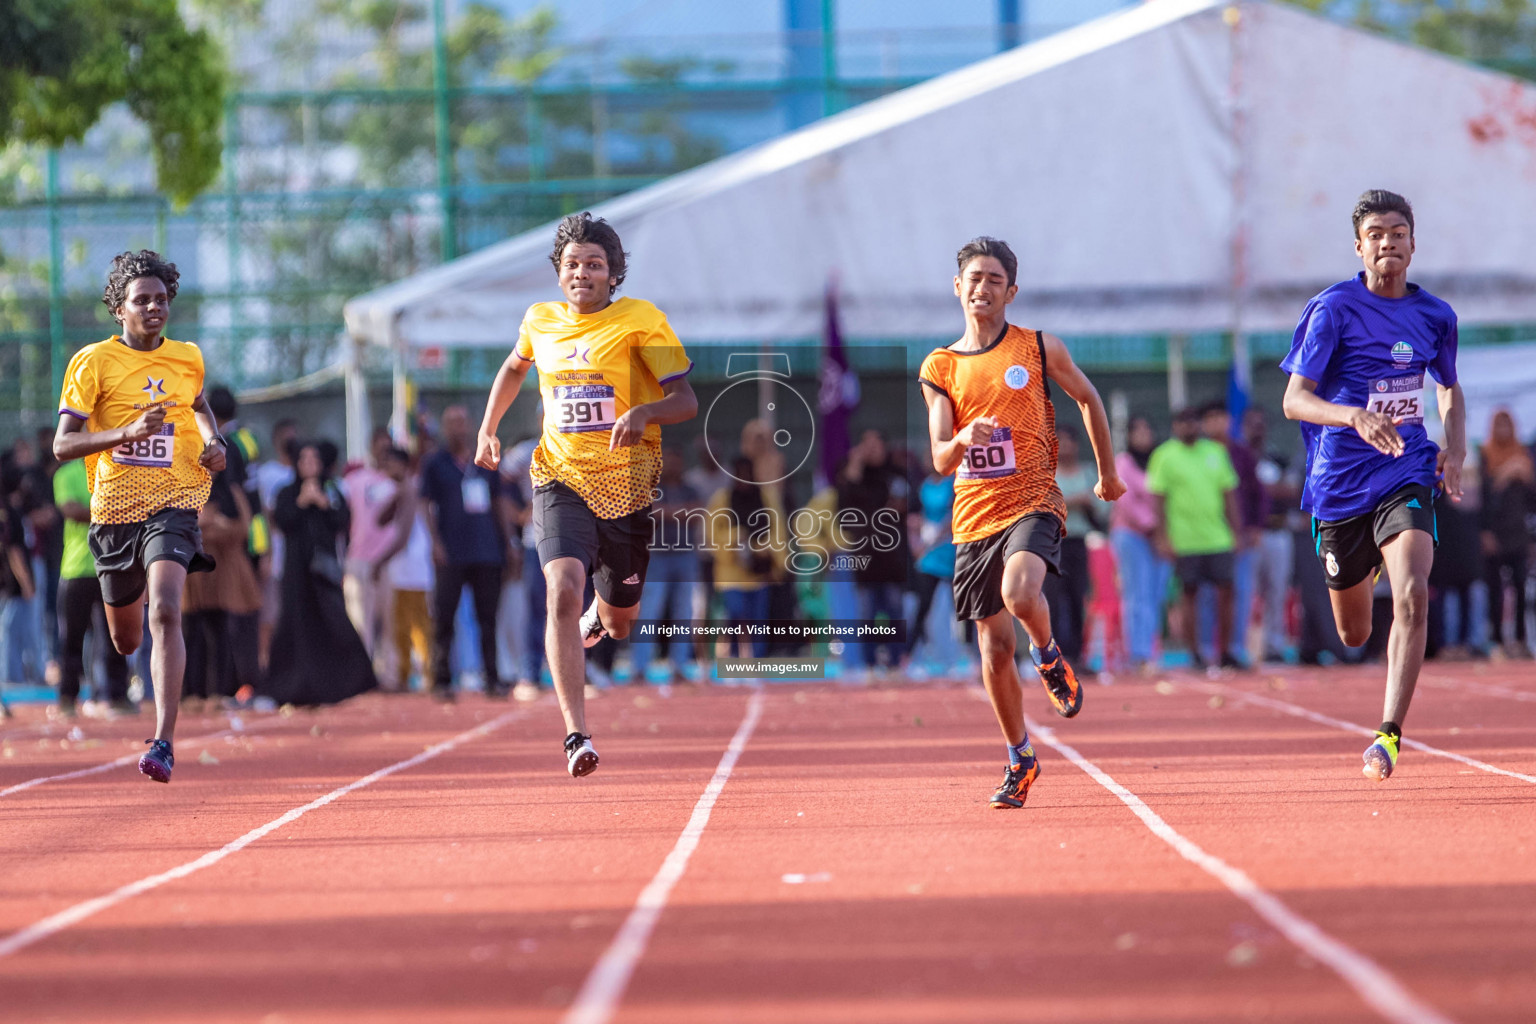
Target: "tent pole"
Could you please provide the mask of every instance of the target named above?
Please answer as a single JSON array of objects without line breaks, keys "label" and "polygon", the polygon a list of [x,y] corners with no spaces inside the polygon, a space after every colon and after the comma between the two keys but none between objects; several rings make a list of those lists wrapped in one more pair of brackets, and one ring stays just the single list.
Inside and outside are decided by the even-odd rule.
[{"label": "tent pole", "polygon": [[1177,413],[1188,405],[1185,359],[1186,335],[1174,334],[1167,338],[1168,393],[1169,408],[1171,413]]},{"label": "tent pole", "polygon": [[392,324],[390,330],[390,345],[392,357],[392,412],[390,424],[390,431],[397,445],[406,446],[409,441],[409,383],[406,365],[406,346],[396,326]]},{"label": "tent pole", "polygon": [[370,415],[366,376],[363,369],[363,339],[349,335],[345,337],[344,378],[346,413],[346,446],[348,461],[364,460],[367,455],[371,430]]},{"label": "tent pole", "polygon": [[1245,107],[1242,27],[1243,11],[1241,4],[1234,3],[1224,11],[1224,22],[1228,27],[1231,41],[1230,100],[1231,143],[1233,151],[1231,269],[1231,375],[1229,385],[1229,402],[1234,436],[1239,436],[1242,416],[1251,393],[1251,360],[1244,320],[1245,293],[1248,284],[1247,253],[1248,218],[1245,149],[1244,144],[1247,112]]}]

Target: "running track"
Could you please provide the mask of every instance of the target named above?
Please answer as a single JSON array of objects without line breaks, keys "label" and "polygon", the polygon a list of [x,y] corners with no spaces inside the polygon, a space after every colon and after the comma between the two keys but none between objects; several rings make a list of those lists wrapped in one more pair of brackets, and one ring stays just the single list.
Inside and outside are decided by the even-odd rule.
[{"label": "running track", "polygon": [[564,776],[555,706],[372,696],[320,713],[247,717],[235,733],[222,716],[184,716],[174,784],[144,782],[128,764],[57,779],[137,754],[145,723],[80,721],[83,741],[41,727],[38,708],[22,709],[0,746],[0,1003],[8,1020],[306,1021],[694,1022],[1291,1021],[1532,1022],[1536,1017],[1536,702],[1528,668],[1435,665],[1421,685],[1408,736],[1445,754],[1406,749],[1395,780],[1376,786],[1359,777],[1360,734],[1379,711],[1381,669],[1263,672],[1211,680],[1186,674],[1089,688],[1082,717],[1062,723],[1029,691],[1043,773],[1024,812],[991,811],[984,802],[1001,771],[996,726],[974,687],[804,687],[612,692],[589,706],[604,766],[585,781]]}]

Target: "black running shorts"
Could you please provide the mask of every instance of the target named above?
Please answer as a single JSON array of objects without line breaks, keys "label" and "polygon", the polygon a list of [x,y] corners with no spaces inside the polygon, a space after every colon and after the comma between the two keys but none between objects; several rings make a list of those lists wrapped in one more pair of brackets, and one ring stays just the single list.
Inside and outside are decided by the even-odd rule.
[{"label": "black running shorts", "polygon": [[570,557],[578,559],[592,579],[597,595],[613,607],[630,607],[639,603],[650,554],[649,545],[652,532],[652,520],[649,507],[616,519],[600,519],[580,495],[563,483],[556,481],[535,488],[532,518],[541,568],[557,558]]},{"label": "black running shorts", "polygon": [[1411,484],[1400,489],[1382,501],[1374,511],[1331,523],[1313,519],[1313,533],[1317,556],[1323,565],[1327,586],[1334,590],[1349,590],[1371,575],[1384,562],[1380,547],[1399,534],[1413,529],[1428,533],[1438,545],[1438,535],[1432,488],[1421,484]]},{"label": "black running shorts", "polygon": [[1050,512],[1034,512],[1026,515],[1001,531],[975,541],[957,542],[953,587],[957,619],[977,621],[988,618],[1003,610],[1002,587],[1005,565],[1015,552],[1026,551],[1041,557],[1050,573],[1060,574],[1060,551],[1063,528],[1062,521]]},{"label": "black running shorts", "polygon": [[1235,555],[1233,551],[1176,556],[1175,561],[1175,576],[1186,591],[1198,589],[1201,584],[1222,585],[1230,584],[1234,581],[1235,565]]},{"label": "black running shorts", "polygon": [[114,607],[130,606],[146,591],[148,566],[158,560],[175,561],[190,573],[213,571],[215,561],[201,550],[201,536],[196,513],[188,510],[169,508],[156,513],[143,522],[123,524],[91,524],[88,533],[88,543],[95,562],[105,604]]}]

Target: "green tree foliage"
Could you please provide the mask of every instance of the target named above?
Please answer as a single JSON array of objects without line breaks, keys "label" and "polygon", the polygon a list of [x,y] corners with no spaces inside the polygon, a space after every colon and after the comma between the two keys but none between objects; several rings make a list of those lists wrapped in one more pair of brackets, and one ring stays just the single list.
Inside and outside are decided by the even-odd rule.
[{"label": "green tree foliage", "polygon": [[111,103],[123,102],[151,131],[159,186],[178,203],[187,203],[214,180],[221,164],[220,128],[227,75],[223,54],[204,30],[188,28],[172,0],[0,0],[0,143],[18,141],[57,145],[80,140]]},{"label": "green tree foliage", "polygon": [[1287,0],[1293,4],[1320,13],[1351,20],[1356,24],[1453,55],[1480,62],[1524,64],[1528,71],[1536,65],[1536,0]]}]

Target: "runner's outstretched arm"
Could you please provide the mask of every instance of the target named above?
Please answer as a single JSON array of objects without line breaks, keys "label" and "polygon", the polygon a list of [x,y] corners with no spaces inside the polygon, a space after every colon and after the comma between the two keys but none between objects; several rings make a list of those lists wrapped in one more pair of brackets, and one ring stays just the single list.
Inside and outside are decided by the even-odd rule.
[{"label": "runner's outstretched arm", "polygon": [[139,417],[127,425],[102,431],[85,431],[86,421],[69,412],[61,412],[53,444],[55,458],[62,462],[95,454],[115,448],[124,443],[146,440],[159,431],[166,417],[166,409],[163,403],[155,403],[145,408]]},{"label": "runner's outstretched arm", "polygon": [[929,409],[929,427],[931,454],[935,469],[941,475],[951,475],[962,464],[967,446],[986,444],[990,439],[993,431],[999,424],[995,417],[980,417],[955,435],[953,406],[947,395],[924,385],[921,389]]},{"label": "runner's outstretched arm", "polygon": [[501,447],[497,432],[501,421],[521,388],[529,370],[535,364],[512,351],[499,370],[493,382],[477,440],[476,464],[486,469],[494,471],[498,469],[501,457]]},{"label": "runner's outstretched arm", "polygon": [[1466,454],[1465,401],[1459,382],[1449,386],[1437,385],[1438,406],[1445,429],[1446,444],[1437,457],[1437,471],[1443,481],[1443,492],[1454,501],[1460,501],[1463,495],[1461,480],[1462,467]]},{"label": "runner's outstretched arm", "polygon": [[663,384],[664,397],[656,401],[635,406],[617,419],[611,433],[610,450],[628,446],[639,442],[647,426],[651,424],[667,425],[687,421],[697,414],[697,398],[687,380],[682,378]]},{"label": "runner's outstretched arm", "polygon": [[1283,411],[1288,419],[1326,426],[1347,427],[1353,429],[1368,443],[1381,452],[1395,457],[1402,454],[1405,445],[1396,429],[1397,420],[1382,413],[1376,413],[1360,407],[1347,406],[1327,401],[1316,394],[1317,382],[1294,373],[1289,380],[1283,401]]},{"label": "runner's outstretched arm", "polygon": [[1127,487],[1119,478],[1108,419],[1101,399],[1095,387],[1075,364],[1061,338],[1045,333],[1042,338],[1045,349],[1047,376],[1054,381],[1077,403],[1094,451],[1099,480],[1094,493],[1100,500],[1114,501],[1125,493]]},{"label": "runner's outstretched arm", "polygon": [[[221,472],[226,466],[226,450],[219,431],[217,421],[207,404],[205,397],[200,392],[193,402],[192,407],[195,421],[204,444],[198,460],[200,465],[210,472]],[[211,447],[215,438],[221,442],[217,448]]]}]

